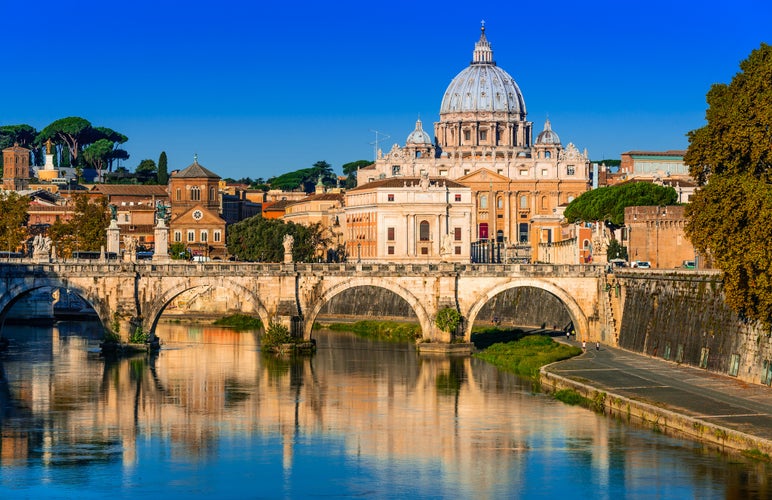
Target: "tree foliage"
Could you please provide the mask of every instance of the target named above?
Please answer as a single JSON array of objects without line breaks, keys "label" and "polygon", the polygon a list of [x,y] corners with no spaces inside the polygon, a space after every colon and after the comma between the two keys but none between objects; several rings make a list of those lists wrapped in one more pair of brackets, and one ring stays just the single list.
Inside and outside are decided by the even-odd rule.
[{"label": "tree foliage", "polygon": [[772,168],[772,46],[762,43],[759,48],[751,52],[750,56],[740,64],[741,71],[734,76],[730,84],[714,84],[707,94],[706,126],[688,133],[689,145],[684,161],[690,168],[690,173],[701,185],[706,183],[710,175],[742,175],[747,174],[769,181]]},{"label": "tree foliage", "polygon": [[446,307],[437,312],[435,320],[436,326],[442,331],[450,333],[454,333],[461,321],[461,314],[454,308]]},{"label": "tree foliage", "polygon": [[611,239],[607,248],[607,260],[618,259],[622,259],[627,260],[628,257],[627,248],[615,239]]},{"label": "tree foliage", "polygon": [[578,221],[607,221],[612,225],[618,227],[624,225],[624,208],[630,206],[664,206],[676,204],[678,195],[674,188],[661,186],[646,182],[631,182],[613,186],[603,187],[585,192],[570,203],[566,208],[564,215],[567,221],[571,223]]},{"label": "tree foliage", "polygon": [[323,237],[321,225],[317,224],[307,226],[271,219],[265,219],[261,216],[255,216],[232,225],[228,227],[227,244],[229,253],[241,260],[264,262],[282,262],[284,257],[283,239],[285,235],[292,235],[294,239],[292,252],[294,262],[311,262],[318,259],[328,243],[327,239]]},{"label": "tree foliage", "polygon": [[336,184],[337,180],[330,164],[324,161],[318,161],[310,168],[297,170],[269,179],[269,182],[272,188],[289,191],[296,190],[302,190],[308,193],[313,192],[320,177],[324,185],[331,186]]},{"label": "tree foliage", "polygon": [[[0,150],[13,146],[14,144],[18,144],[23,147],[29,148],[33,148],[35,139],[37,135],[37,131],[31,126],[24,124],[12,125],[0,126]],[[3,159],[0,153],[0,166],[3,166]]]},{"label": "tree foliage", "polygon": [[772,246],[769,242],[772,229],[772,47],[762,43],[740,66],[742,71],[735,75],[729,85],[715,84],[707,94],[706,126],[688,133],[690,143],[684,160],[690,167],[690,173],[703,187],[695,193],[686,209],[687,223],[685,232],[699,252],[711,259],[714,265],[723,271],[724,291],[727,304],[743,317],[772,326]]},{"label": "tree foliage", "polygon": [[157,178],[158,184],[164,185],[168,185],[168,160],[165,151],[162,151],[159,157],[158,164]]},{"label": "tree foliage", "polygon": [[114,143],[106,139],[100,139],[91,144],[83,150],[83,156],[85,161],[97,171],[97,177],[100,181],[103,180],[103,173],[113,152]]},{"label": "tree foliage", "polygon": [[75,251],[99,251],[106,243],[106,230],[110,221],[107,197],[101,197],[91,200],[84,194],[80,194],[73,197],[74,209],[73,217],[67,222],[57,221],[50,227],[48,233],[57,249],[58,254],[68,258]]},{"label": "tree foliage", "polygon": [[50,138],[53,142],[64,143],[68,148],[70,153],[70,157],[75,161],[78,157],[82,144],[89,141],[93,136],[93,132],[91,124],[88,120],[80,117],[68,117],[57,120],[50,124],[41,131],[38,137],[38,142],[43,143]]},{"label": "tree foliage", "polygon": [[28,220],[29,198],[21,195],[13,191],[8,191],[0,194],[0,249],[7,251],[21,251],[23,242],[27,240],[28,234],[26,225]]},{"label": "tree foliage", "polygon": [[158,169],[154,160],[150,159],[143,159],[135,170],[137,181],[144,184],[153,184],[157,182]]},{"label": "tree foliage", "polygon": [[361,168],[363,168],[373,164],[373,162],[366,160],[357,160],[359,161],[350,162],[343,165],[342,166],[343,173],[347,176],[345,186],[348,189],[356,187],[357,183],[356,176],[356,172]]}]

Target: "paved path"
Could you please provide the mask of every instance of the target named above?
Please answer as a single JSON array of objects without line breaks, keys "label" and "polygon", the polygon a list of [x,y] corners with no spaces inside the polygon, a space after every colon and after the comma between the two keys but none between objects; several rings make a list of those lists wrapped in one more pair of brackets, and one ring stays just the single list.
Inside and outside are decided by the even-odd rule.
[{"label": "paved path", "polygon": [[[772,440],[772,389],[765,386],[743,382],[731,377],[720,375],[703,370],[602,345],[597,351],[594,343],[587,343],[587,353],[548,367],[549,372],[590,385],[602,390],[673,411],[765,439]],[[567,342],[564,337],[555,340]],[[582,345],[571,340],[572,345]]]}]

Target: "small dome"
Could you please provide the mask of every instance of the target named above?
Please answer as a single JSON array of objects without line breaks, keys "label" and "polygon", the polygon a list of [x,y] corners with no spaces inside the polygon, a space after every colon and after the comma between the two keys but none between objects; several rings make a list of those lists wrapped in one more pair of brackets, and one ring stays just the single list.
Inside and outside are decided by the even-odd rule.
[{"label": "small dome", "polygon": [[536,145],[561,145],[559,137],[551,128],[551,124],[548,118],[545,123],[544,129],[538,136],[535,142]]},{"label": "small dome", "polygon": [[419,118],[416,123],[416,127],[414,131],[407,137],[406,144],[419,145],[431,145],[432,143],[430,136],[422,129],[422,123]]}]

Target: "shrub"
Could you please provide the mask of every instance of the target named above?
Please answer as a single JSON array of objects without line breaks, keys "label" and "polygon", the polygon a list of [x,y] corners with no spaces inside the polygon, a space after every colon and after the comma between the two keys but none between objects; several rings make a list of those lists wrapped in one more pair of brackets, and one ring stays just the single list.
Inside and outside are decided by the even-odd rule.
[{"label": "shrub", "polygon": [[461,320],[461,314],[454,308],[446,307],[437,312],[435,320],[436,326],[442,331],[451,333],[455,332]]},{"label": "shrub", "polygon": [[287,327],[281,324],[271,322],[262,337],[262,347],[267,348],[276,347],[287,343],[291,343],[293,340]]}]

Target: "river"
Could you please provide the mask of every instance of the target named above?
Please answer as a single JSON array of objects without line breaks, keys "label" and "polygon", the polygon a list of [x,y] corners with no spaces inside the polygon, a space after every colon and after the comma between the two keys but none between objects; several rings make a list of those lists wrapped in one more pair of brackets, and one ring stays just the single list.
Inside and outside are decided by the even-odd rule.
[{"label": "river", "polygon": [[348,498],[614,498],[765,498],[772,494],[772,466],[712,451],[701,445],[611,420],[582,408],[568,406],[534,390],[529,381],[499,371],[478,359],[420,356],[411,345],[381,343],[323,330],[315,332],[318,353],[293,360],[261,354],[257,332],[239,332],[214,326],[161,323],[158,332],[165,344],[158,355],[108,361],[98,355],[98,327],[86,321],[47,327],[5,325],[3,332],[12,341],[9,350],[0,356],[2,410],[0,452],[0,498]]}]

